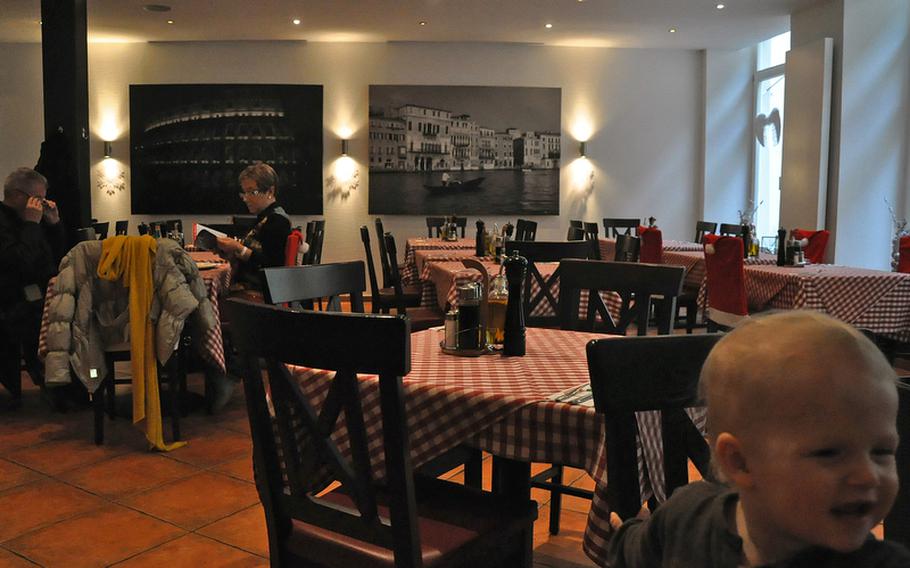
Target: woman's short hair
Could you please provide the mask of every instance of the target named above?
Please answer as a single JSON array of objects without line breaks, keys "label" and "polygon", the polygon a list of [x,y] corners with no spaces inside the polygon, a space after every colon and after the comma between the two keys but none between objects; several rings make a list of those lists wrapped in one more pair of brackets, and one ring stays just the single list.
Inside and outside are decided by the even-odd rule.
[{"label": "woman's short hair", "polygon": [[278,192],[279,179],[275,170],[267,164],[260,161],[257,161],[246,167],[239,175],[238,182],[242,183],[245,179],[253,181],[259,191],[266,191],[273,187],[276,196]]},{"label": "woman's short hair", "polygon": [[46,189],[48,185],[47,179],[40,173],[28,167],[19,167],[12,171],[6,178],[3,186],[4,192],[4,196],[11,190],[17,190],[24,193],[29,194],[32,186],[37,183],[42,184]]}]

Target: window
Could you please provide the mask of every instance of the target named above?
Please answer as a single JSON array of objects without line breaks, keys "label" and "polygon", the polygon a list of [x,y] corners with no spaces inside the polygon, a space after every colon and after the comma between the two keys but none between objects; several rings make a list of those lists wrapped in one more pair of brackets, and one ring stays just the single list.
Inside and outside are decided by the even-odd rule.
[{"label": "window", "polygon": [[754,76],[755,94],[755,113],[753,119],[753,135],[754,157],[753,203],[756,207],[755,222],[758,236],[776,235],[780,218],[780,183],[782,159],[782,137],[783,133],[786,53],[790,47],[790,31],[759,43],[757,51],[757,69]]}]

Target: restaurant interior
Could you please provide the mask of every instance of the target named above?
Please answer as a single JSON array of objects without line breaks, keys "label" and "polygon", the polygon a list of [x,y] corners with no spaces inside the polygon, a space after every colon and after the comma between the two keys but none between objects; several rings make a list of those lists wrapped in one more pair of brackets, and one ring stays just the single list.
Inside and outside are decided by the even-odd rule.
[{"label": "restaurant interior", "polygon": [[[741,326],[801,310],[825,313],[871,339],[898,375],[897,432],[910,438],[910,6],[906,0],[408,0],[398,1],[4,0],[0,15],[0,174],[33,167],[47,178],[44,220],[57,207],[69,252],[38,293],[40,381],[22,352],[20,397],[0,387],[0,566],[426,566],[607,567],[619,522],[659,509],[675,489],[718,474],[699,374],[715,343]],[[910,545],[910,491],[902,491],[871,527],[874,538]],[[99,283],[111,250],[151,247],[130,285]],[[281,225],[278,261],[265,260],[266,227]],[[105,335],[111,305],[128,333],[114,342]],[[897,473],[910,477],[910,452],[901,446],[890,455]]]}]

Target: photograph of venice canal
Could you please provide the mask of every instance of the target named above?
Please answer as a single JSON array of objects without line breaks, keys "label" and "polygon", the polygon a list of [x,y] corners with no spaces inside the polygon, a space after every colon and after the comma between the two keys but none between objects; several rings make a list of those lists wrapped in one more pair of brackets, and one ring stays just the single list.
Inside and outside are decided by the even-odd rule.
[{"label": "photograph of venice canal", "polygon": [[559,213],[560,122],[561,92],[560,88],[512,87],[371,85],[369,93],[369,214],[443,214],[554,215]]}]

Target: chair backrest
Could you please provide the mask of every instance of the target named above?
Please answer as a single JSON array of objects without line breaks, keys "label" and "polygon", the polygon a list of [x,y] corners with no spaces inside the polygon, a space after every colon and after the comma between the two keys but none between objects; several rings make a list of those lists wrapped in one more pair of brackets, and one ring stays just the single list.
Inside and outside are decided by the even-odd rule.
[{"label": "chair backrest", "polygon": [[302,253],[302,249],[307,248],[302,246],[305,242],[304,234],[299,227],[294,227],[290,232],[286,241],[285,252],[285,266],[298,266],[303,264],[305,253]]},{"label": "chair backrest", "polygon": [[91,224],[95,232],[97,238],[102,240],[107,238],[109,230],[109,222],[99,222]]},{"label": "chair backrest", "polygon": [[723,236],[727,236],[740,237],[742,234],[742,224],[735,224],[721,223],[719,228],[718,235]]},{"label": "chair backrest", "polygon": [[897,271],[903,273],[910,273],[910,236],[902,236],[899,240],[899,257]]},{"label": "chair backrest", "polygon": [[328,298],[326,311],[341,311],[340,296],[347,293],[350,297],[351,311],[359,313],[364,312],[363,295],[365,288],[365,274],[363,260],[346,262],[314,265],[267,268],[262,269],[265,301],[274,304],[300,304],[292,306],[307,309],[313,309],[313,300]]},{"label": "chair backrest", "polygon": [[704,246],[705,252],[708,318],[716,323],[726,326],[735,326],[744,318],[748,316],[747,300],[745,286],[743,251],[743,240],[738,237],[730,237],[707,235]]},{"label": "chair backrest", "polygon": [[442,229],[445,223],[445,217],[429,216],[426,218],[427,234],[429,238],[437,237],[441,237]]},{"label": "chair backrest", "polygon": [[517,219],[516,228],[515,240],[526,241],[536,241],[537,222],[523,219]]},{"label": "chair backrest", "polygon": [[[653,296],[663,296],[656,314],[658,333],[669,334],[673,328],[676,300],[680,293],[686,268],[679,266],[583,260],[570,260],[560,262],[560,281],[559,308],[560,326],[564,329],[595,331],[625,335],[628,326],[634,321],[638,325],[637,335],[646,335],[650,316],[650,301]],[[623,302],[616,318],[610,313],[598,291],[615,292]],[[588,292],[586,318],[579,317],[579,306],[583,289]]]},{"label": "chair backrest", "polygon": [[624,234],[620,234],[615,237],[616,240],[613,260],[620,262],[638,262],[640,254],[640,237]]},{"label": "chair backrest", "polygon": [[150,233],[150,225],[146,223],[139,223],[137,226],[137,231],[140,236],[145,235]]},{"label": "chair backrest", "polygon": [[597,241],[599,234],[599,228],[597,222],[583,222],[584,239],[591,240]]},{"label": "chair backrest", "polygon": [[394,237],[391,233],[387,232],[382,237],[385,243],[386,255],[386,260],[389,264],[390,280],[390,287],[394,289],[395,303],[398,314],[406,314],[406,306],[399,269],[396,259],[397,257],[397,249]]},{"label": "chair backrest", "polygon": [[[271,554],[276,565],[289,565],[290,559],[279,558],[293,519],[393,551],[398,565],[419,566],[420,551],[416,520],[414,478],[409,455],[409,441],[401,378],[410,371],[410,332],[407,319],[393,316],[304,311],[298,312],[232,298],[224,303],[225,312],[232,323],[232,338],[243,365],[244,386],[252,439],[256,484],[266,514]],[[378,375],[389,516],[380,514],[357,373]],[[286,363],[335,372],[323,404],[317,408],[290,373]],[[353,506],[341,507],[315,495],[332,480],[340,481]],[[331,436],[343,411],[349,450],[344,452]],[[270,414],[259,358],[265,360],[274,418]]]},{"label": "chair backrest", "polygon": [[662,254],[663,250],[662,245],[662,233],[660,229],[654,227],[645,229],[641,232],[640,239],[640,262],[655,264],[661,264],[663,261]]},{"label": "chair backrest", "polygon": [[306,234],[305,238],[309,248],[304,258],[304,264],[320,264],[322,252],[325,227],[325,220],[312,220],[307,223],[306,230]]},{"label": "chair backrest", "polygon": [[716,232],[718,223],[714,222],[696,221],[695,238],[694,242],[700,244],[703,242],[703,238],[705,234],[713,234]]},{"label": "chair backrest", "polygon": [[460,229],[460,237],[465,238],[466,233],[467,217],[455,217],[454,220],[456,228]]},{"label": "chair backrest", "polygon": [[77,242],[80,242],[97,240],[97,236],[94,228],[92,227],[83,228],[77,229],[75,233]]},{"label": "chair backrest", "polygon": [[587,356],[595,408],[606,420],[605,436],[607,459],[607,497],[609,508],[624,519],[636,515],[642,504],[639,486],[639,468],[636,444],[636,411],[661,410],[664,475],[664,495],[669,496],[675,488],[688,483],[688,457],[704,475],[710,479],[708,446],[683,409],[699,405],[697,384],[701,368],[708,354],[719,339],[720,334],[700,334],[641,337],[595,340],[587,344]]},{"label": "chair backrest", "polygon": [[640,221],[639,219],[621,218],[603,218],[603,223],[605,230],[604,236],[607,238],[616,238],[621,234],[638,236]]},{"label": "chair backrest", "polygon": [[569,221],[569,226],[571,227],[575,227],[581,229],[583,228],[583,221],[579,220],[574,220],[574,219]]},{"label": "chair backrest", "polygon": [[585,233],[583,228],[570,225],[568,229],[567,234],[566,241],[579,241],[585,239]]},{"label": "chair backrest", "polygon": [[828,230],[821,230],[815,231],[799,229],[794,229],[793,235],[797,240],[808,239],[808,244],[804,249],[804,253],[807,260],[814,264],[820,264],[824,262],[825,253],[830,234]]},{"label": "chair backrest", "polygon": [[[375,221],[375,225],[379,251],[380,253],[380,265],[382,269],[382,288],[391,288],[391,278],[390,269],[388,264],[389,260],[384,237],[385,233],[381,219],[377,217]],[[395,258],[394,262],[397,266],[397,258]]]},{"label": "chair backrest", "polygon": [[[507,241],[505,254],[509,255],[516,251],[528,260],[528,269],[524,284],[522,304],[526,323],[531,326],[559,325],[558,300],[550,289],[559,282],[560,272],[559,267],[544,278],[537,263],[558,262],[566,258],[585,259],[591,258],[592,248],[589,241],[580,240],[568,242],[526,241]],[[530,315],[537,309],[541,309],[553,315]],[[536,293],[531,296],[532,282],[537,288]]]},{"label": "chair backrest", "polygon": [[[893,507],[884,520],[885,526],[884,537],[889,540],[898,542],[906,546],[910,546],[910,491],[903,489],[898,492]],[[902,377],[898,379],[898,398],[899,402],[897,420],[897,430],[899,438],[903,440],[910,439],[910,378]],[[899,444],[895,457],[897,471],[906,472],[910,467],[910,444]]]},{"label": "chair backrest", "polygon": [[128,234],[129,220],[119,220],[115,222],[115,236],[123,236]]},{"label": "chair backrest", "polygon": [[[378,307],[380,291],[377,278],[370,242],[369,231],[366,225],[360,227],[361,239],[364,246],[365,257],[367,265],[367,270],[370,282],[372,310],[374,313],[378,313]],[[379,239],[381,244],[380,249],[380,254],[384,256],[385,247],[384,240],[380,234]]]}]

